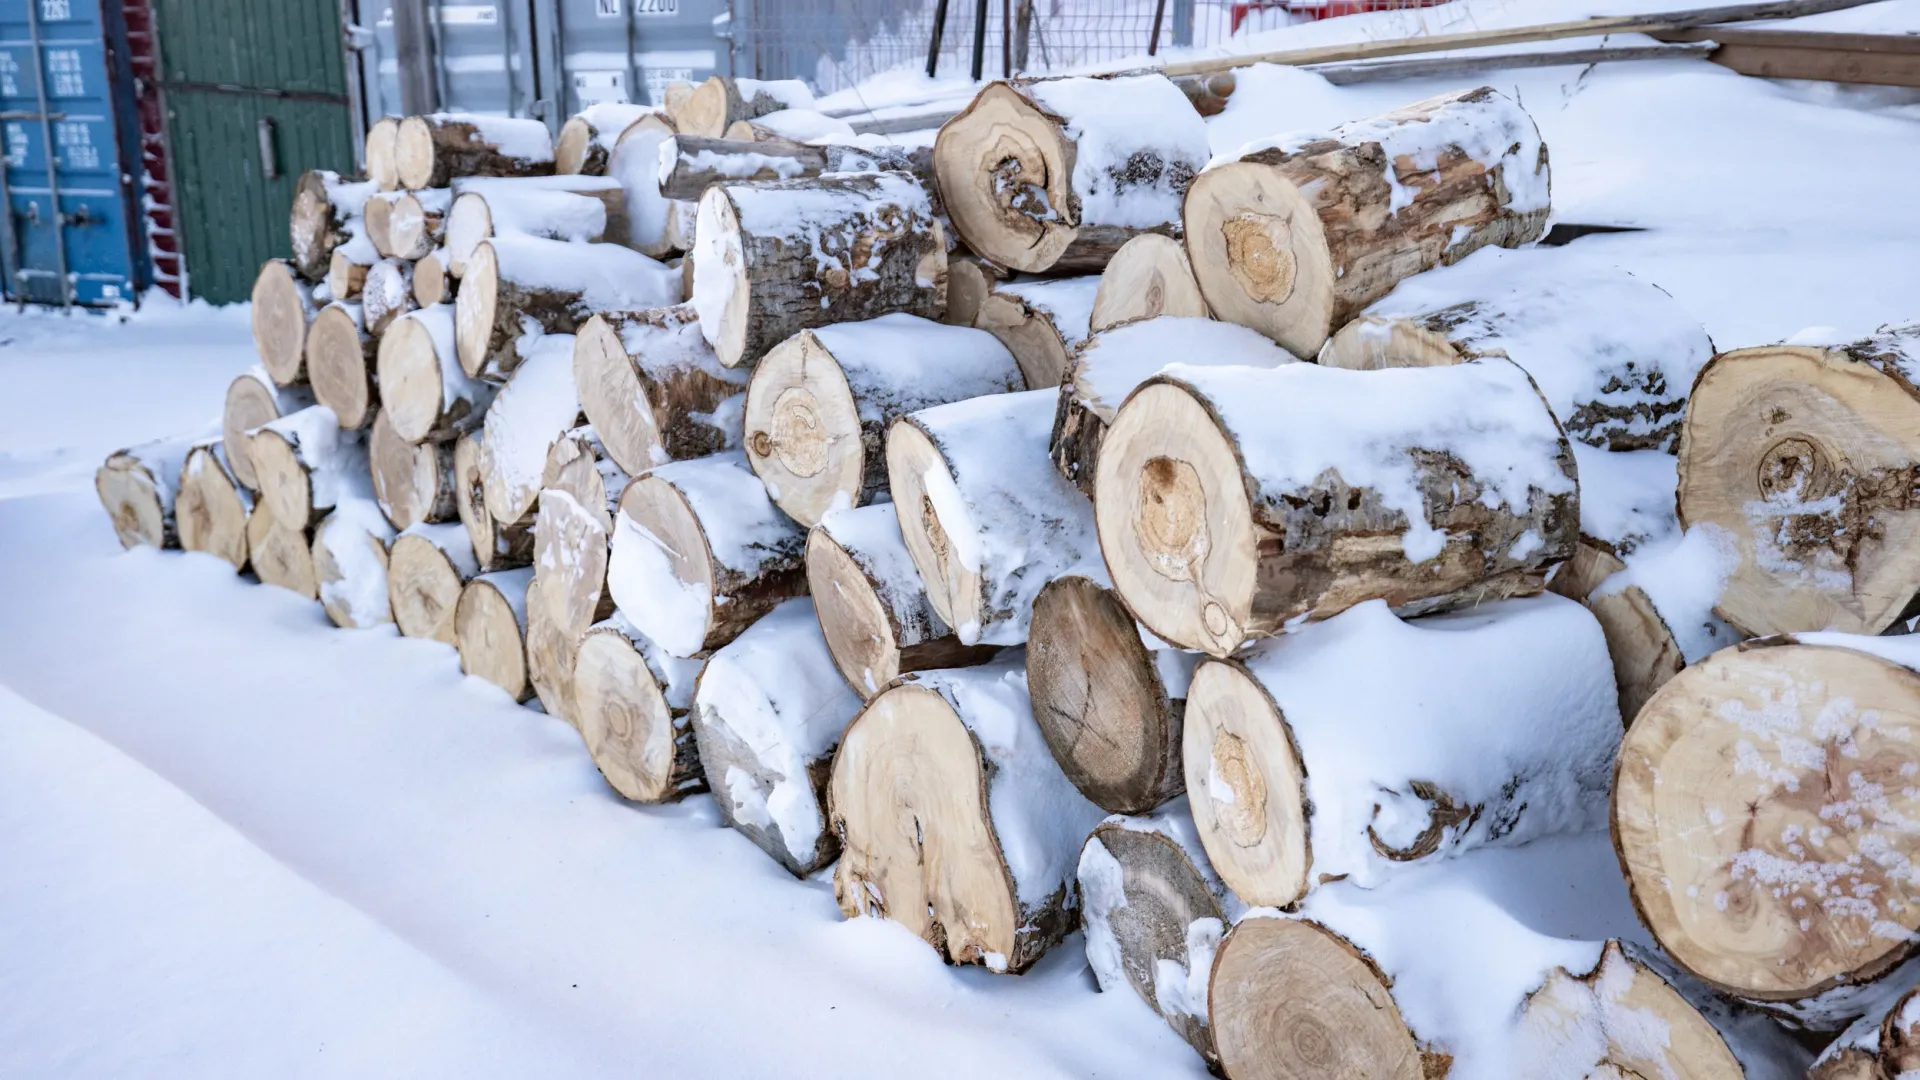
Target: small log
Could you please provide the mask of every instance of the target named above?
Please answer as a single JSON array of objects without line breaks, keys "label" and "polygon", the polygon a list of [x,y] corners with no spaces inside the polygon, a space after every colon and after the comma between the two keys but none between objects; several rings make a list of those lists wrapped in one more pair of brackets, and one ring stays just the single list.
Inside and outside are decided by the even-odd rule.
[{"label": "small log", "polygon": [[454,618],[456,644],[463,672],[499,686],[516,702],[524,702],[533,696],[527,676],[525,640],[527,621],[527,591],[532,579],[532,569],[522,568],[482,574],[469,581],[461,591]]},{"label": "small log", "polygon": [[627,473],[636,475],[666,461],[698,458],[740,445],[739,415],[748,372],[722,368],[702,333],[698,318],[691,303],[642,311],[602,313],[589,319],[577,334],[572,369],[580,404],[614,462]]},{"label": "small log", "polygon": [[574,700],[582,738],[604,778],[623,798],[642,803],[667,803],[707,789],[691,724],[691,705],[696,678],[705,661],[676,659],[658,648],[617,612],[610,619],[593,627],[580,641],[574,674]]},{"label": "small log", "polygon": [[393,528],[370,498],[347,499],[313,529],[312,558],[320,602],[334,625],[344,628],[365,628],[393,622],[388,575],[388,546],[396,536]]},{"label": "small log", "polygon": [[407,118],[401,122],[395,139],[394,158],[399,185],[409,190],[444,188],[454,177],[550,175],[555,169],[552,138],[545,124],[538,120],[475,114],[441,113]]},{"label": "small log", "polygon": [[1331,334],[1411,275],[1457,261],[1486,245],[1519,246],[1542,236],[1548,211],[1548,155],[1530,116],[1509,98],[1487,87],[1451,93],[1322,133],[1291,135],[1243,151],[1237,160],[1211,166],[1194,181],[1184,203],[1185,235],[1199,287],[1216,317],[1260,330],[1302,358],[1314,357]]},{"label": "small log", "polygon": [[660,191],[660,159],[662,146],[675,136],[675,128],[665,116],[657,113],[640,118],[621,133],[608,164],[607,175],[621,185],[629,217],[630,245],[640,252],[656,258],[664,258],[676,250],[673,237],[669,235],[680,204],[665,198]]},{"label": "small log", "polygon": [[1101,274],[1090,317],[1090,333],[1098,333],[1129,322],[1166,316],[1206,319],[1212,317],[1197,284],[1183,244],[1160,233],[1143,233],[1120,247]]},{"label": "small log", "polygon": [[990,661],[999,650],[991,645],[963,645],[932,606],[900,532],[896,507],[890,502],[828,512],[809,534],[806,556],[808,584],[829,650],[843,678],[864,698],[871,698],[901,675],[920,670],[969,666]]},{"label": "small log", "polygon": [[342,302],[359,300],[366,276],[381,257],[363,231],[348,243],[336,248],[331,254],[325,283],[333,300]]},{"label": "small log", "polygon": [[1571,439],[1610,451],[1675,450],[1689,388],[1714,351],[1704,328],[1663,290],[1612,267],[1572,267],[1544,256],[1550,252],[1488,249],[1451,267],[1411,277],[1332,336],[1318,354],[1321,365],[1355,369],[1448,364],[1498,354],[1518,363],[1534,380]]},{"label": "small log", "polygon": [[1152,810],[1186,790],[1180,752],[1187,691],[1199,655],[1163,646],[1150,647],[1116,596],[1097,579],[1074,575],[1054,579],[1035,597],[1025,669],[1035,717],[1057,763],[1085,798],[1111,813],[1136,814]]},{"label": "small log", "polygon": [[[726,138],[751,138],[757,141],[781,140],[804,143],[823,143],[835,140],[851,141],[856,139],[854,128],[844,120],[824,114],[811,107],[790,106],[746,121],[737,121],[728,128]],[[915,148],[919,152],[930,160],[930,148]]]},{"label": "small log", "polygon": [[488,410],[483,423],[481,467],[487,509],[499,524],[506,525],[532,517],[545,477],[552,446],[580,423],[581,410],[571,368],[575,342],[571,335],[551,334],[535,339],[524,362],[517,367]]},{"label": "small log", "polygon": [[1173,361],[1196,366],[1235,366],[1273,368],[1295,361],[1293,356],[1259,333],[1236,325],[1199,318],[1166,316],[1127,324],[1094,335],[1079,348],[1061,387],[1050,443],[1050,455],[1059,473],[1092,499],[1100,451],[1118,408],[1134,390]]},{"label": "small log", "polygon": [[1181,197],[1210,157],[1205,123],[1173,82],[1156,73],[1101,78],[1081,77],[989,83],[964,110],[941,127],[934,147],[934,164],[955,230],[971,250],[1001,265],[1032,273],[1098,273],[1124,242],[1145,231],[1181,236]]},{"label": "small log", "polygon": [[181,472],[174,508],[180,548],[214,555],[230,563],[236,572],[245,570],[248,564],[247,521],[253,498],[235,482],[227,466],[222,440],[214,439],[195,446],[188,454]]},{"label": "small log", "polygon": [[766,81],[715,75],[700,83],[678,105],[669,103],[668,112],[680,132],[717,138],[724,136],[729,126],[739,121],[748,121],[786,109],[811,109],[814,104],[813,95],[804,82],[796,79]]},{"label": "small log", "polygon": [[1137,389],[1118,411],[1102,442],[1094,483],[1101,550],[1123,601],[1154,634],[1176,645],[1226,656],[1250,638],[1271,636],[1297,617],[1324,618],[1368,599],[1385,598],[1401,615],[1416,615],[1541,590],[1547,570],[1572,554],[1578,527],[1574,463],[1566,438],[1526,374],[1508,361],[1488,360],[1446,367],[1354,372],[1293,363],[1270,369],[1170,367]]},{"label": "small log", "polygon": [[533,547],[533,520],[531,516],[504,525],[496,521],[486,506],[482,439],[476,432],[461,436],[455,443],[453,463],[457,516],[467,532],[476,561],[482,571],[499,571],[530,565]]},{"label": "small log", "polygon": [[259,484],[260,501],[271,504],[277,524],[304,532],[342,500],[365,488],[370,498],[370,477],[364,441],[354,432],[342,429],[331,409],[317,404],[249,432],[251,454]]},{"label": "small log", "polygon": [[258,485],[248,446],[247,432],[316,403],[311,389],[304,385],[283,388],[276,386],[264,368],[256,367],[238,377],[229,385],[223,408],[221,430],[223,453],[234,479],[248,490],[257,490]]},{"label": "small log", "polygon": [[439,247],[415,263],[413,274],[413,295],[416,308],[430,308],[445,303],[452,303],[457,282],[448,270],[449,256],[446,247]]},{"label": "small log", "polygon": [[1722,616],[1750,635],[1830,628],[1864,634],[1880,634],[1910,612],[1920,594],[1920,571],[1907,565],[1907,555],[1920,550],[1920,502],[1915,501],[1915,476],[1920,473],[1920,392],[1912,375],[1920,358],[1920,322],[1882,328],[1864,340],[1832,347],[1776,346],[1737,350],[1714,357],[1694,383],[1680,445],[1678,514],[1685,527],[1721,529],[1740,555],[1716,607]]},{"label": "small log", "polygon": [[314,401],[332,410],[341,427],[355,431],[369,425],[380,405],[375,381],[378,340],[374,333],[369,333],[365,319],[379,290],[371,289],[362,294],[367,303],[333,303],[320,310],[309,331],[306,347],[306,367]]},{"label": "small log", "polygon": [[827,829],[826,784],[841,733],[861,707],[861,701],[835,673],[810,600],[798,597],[783,601],[708,659],[695,692],[692,717],[700,760],[724,823],[740,832],[795,876],[804,878],[832,862],[839,854],[839,840]]},{"label": "small log", "polygon": [[963,256],[951,256],[949,260],[947,306],[943,319],[949,325],[975,327],[980,309],[998,282],[1000,274],[991,264],[975,257]]},{"label": "small log", "polygon": [[611,244],[578,244],[514,234],[481,242],[468,262],[456,302],[456,340],[462,369],[471,377],[503,382],[525,358],[522,342],[530,345],[543,334],[571,334],[593,314],[608,311],[638,310],[675,304],[682,300],[679,276],[663,265],[630,249]]},{"label": "small log", "polygon": [[824,173],[904,172],[913,175],[930,193],[934,189],[930,150],[846,145],[814,145],[790,141],[758,141],[679,134],[662,144],[660,151],[660,196],[671,200],[697,202],[711,185],[817,177]]},{"label": "small log", "polygon": [[360,298],[367,329],[374,335],[382,334],[396,318],[414,309],[412,280],[413,264],[394,258],[386,258],[372,267],[365,278]]},{"label": "small log", "polygon": [[292,386],[305,381],[304,356],[308,327],[320,309],[313,298],[313,287],[298,277],[292,263],[273,258],[262,264],[251,292],[251,327],[257,356],[273,381],[280,386]]},{"label": "small log", "polygon": [[666,122],[670,123],[678,111],[685,108],[685,103],[695,89],[694,84],[686,80],[673,80],[663,88],[660,104],[665,112]]},{"label": "small log", "polygon": [[908,413],[986,395],[1012,393],[1025,388],[1013,355],[988,333],[898,313],[867,321],[804,330],[773,348],[756,364],[746,393],[743,429],[748,461],[778,506],[803,526],[812,527],[831,509],[864,506],[887,494],[885,443],[888,425]]},{"label": "small log", "polygon": [[466,530],[457,523],[443,524],[417,524],[401,532],[390,545],[387,570],[390,608],[398,630],[404,636],[436,640],[449,645],[455,644],[455,613],[464,584],[480,572]]},{"label": "small log", "polygon": [[1100,280],[1096,275],[1055,281],[1032,281],[999,285],[982,300],[973,324],[997,337],[1016,357],[1030,389],[1051,389],[1061,384],[1077,346],[1087,338]]},{"label": "small log", "polygon": [[629,244],[633,233],[621,184],[611,177],[566,175],[549,177],[499,178],[475,178],[456,181],[452,189],[456,196],[446,219],[444,233],[450,268],[456,278],[465,275],[467,263],[480,243],[496,236],[521,235],[572,242]]},{"label": "small log", "polygon": [[782,600],[804,593],[803,556],[806,534],[774,506],[738,451],[660,466],[630,483],[619,500],[608,572],[608,588],[616,603],[641,632],[671,655],[691,657],[722,647]]},{"label": "small log", "polygon": [[397,436],[406,442],[443,441],[479,427],[496,391],[492,385],[468,376],[459,364],[456,340],[455,305],[441,305],[412,312],[394,321],[380,338],[375,359],[382,406]]},{"label": "small log", "polygon": [[96,491],[124,548],[142,545],[163,549],[180,547],[175,512],[177,487],[187,456],[199,439],[185,437],[161,440],[114,452],[108,456],[95,477]]},{"label": "small log", "polygon": [[964,644],[1018,645],[1026,641],[1034,597],[1047,581],[1073,572],[1104,576],[1092,509],[1085,498],[1054,471],[1046,447],[1057,399],[1055,392],[1043,390],[973,399],[912,413],[896,421],[888,432],[886,455],[893,501],[906,511],[899,516],[902,534],[934,609]]},{"label": "small log", "polygon": [[541,491],[534,529],[534,591],[529,593],[528,653],[529,677],[546,711],[578,727],[578,713],[574,703],[573,680],[579,638],[594,624],[612,615],[612,604],[606,594],[606,571],[609,553],[609,530],[603,489],[600,504],[590,509],[565,490],[551,486]]},{"label": "small log", "polygon": [[803,329],[867,319],[897,311],[938,319],[945,307],[946,257],[944,238],[924,188],[904,174],[878,173],[824,176],[792,181],[715,185],[701,198],[695,244],[693,301],[706,336],[724,367],[750,365],[775,345]]},{"label": "small log", "polygon": [[610,534],[619,499],[631,477],[607,456],[605,448],[591,424],[584,424],[564,434],[551,448],[543,475],[543,491],[556,490],[566,492]]},{"label": "small log", "polygon": [[293,267],[303,277],[316,283],[327,276],[334,250],[349,242],[354,234],[354,222],[361,217],[365,203],[377,186],[373,181],[345,177],[328,170],[307,170],[296,183],[290,216],[289,233]]},{"label": "small log", "polygon": [[392,246],[390,236],[390,224],[394,202],[404,196],[405,191],[379,192],[370,197],[365,206],[363,224],[368,239],[380,259],[392,258]]},{"label": "small log", "polygon": [[928,941],[948,964],[981,964],[994,973],[1021,974],[1074,927],[1077,911],[1073,877],[1078,846],[1102,815],[1076,792],[1052,762],[1030,713],[1018,654],[983,666],[911,673],[873,699],[846,728],[832,765],[829,787],[831,830],[845,847],[833,879],[843,915],[891,918]]},{"label": "small log", "polygon": [[452,441],[409,444],[395,432],[386,410],[382,409],[376,416],[368,436],[369,469],[376,503],[396,530],[404,530],[416,524],[457,521]]},{"label": "small log", "polygon": [[364,158],[370,178],[378,192],[396,191],[401,185],[397,170],[396,147],[401,119],[394,117],[381,117],[367,128],[364,146]]},{"label": "small log", "polygon": [[266,500],[262,498],[256,501],[247,521],[247,539],[250,566],[260,582],[286,589],[309,600],[318,599],[318,579],[313,563],[308,530],[292,528],[278,520]]},{"label": "small log", "polygon": [[589,106],[568,119],[555,142],[555,175],[605,175],[610,157],[622,133],[637,120],[656,111],[655,107],[628,103],[600,102]]},{"label": "small log", "polygon": [[447,218],[452,200],[452,191],[446,188],[405,192],[392,201],[386,228],[387,253],[390,257],[412,262],[426,257],[440,244],[444,236]]}]

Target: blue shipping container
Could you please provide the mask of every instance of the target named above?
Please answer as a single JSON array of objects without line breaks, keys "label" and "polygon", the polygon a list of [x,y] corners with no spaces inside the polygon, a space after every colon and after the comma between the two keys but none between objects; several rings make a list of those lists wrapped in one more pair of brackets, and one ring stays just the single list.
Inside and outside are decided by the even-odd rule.
[{"label": "blue shipping container", "polygon": [[0,222],[0,266],[7,300],[51,304],[113,305],[135,299],[151,278],[137,203],[139,157],[126,30],[118,0],[0,0],[0,124],[4,125],[4,157],[0,159],[0,201],[9,211]]}]

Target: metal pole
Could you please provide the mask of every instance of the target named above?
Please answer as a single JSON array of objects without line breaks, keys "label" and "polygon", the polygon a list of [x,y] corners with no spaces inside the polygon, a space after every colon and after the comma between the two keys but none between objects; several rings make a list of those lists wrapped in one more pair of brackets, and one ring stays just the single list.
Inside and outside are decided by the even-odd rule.
[{"label": "metal pole", "polygon": [[976,82],[981,80],[984,67],[984,50],[989,0],[976,0],[974,26],[974,34],[972,46],[971,79]]},{"label": "metal pole", "polygon": [[1167,0],[1157,0],[1147,53],[1151,56],[1157,54],[1166,8]]},{"label": "metal pole", "polygon": [[57,153],[52,134],[52,123],[46,89],[45,69],[38,4],[30,1],[25,5],[28,15],[29,32],[34,58],[34,73],[48,184],[55,253],[62,307],[71,309],[72,295],[64,232],[65,216],[60,207]]},{"label": "metal pole", "polygon": [[926,74],[931,78],[936,76],[939,56],[941,48],[948,8],[948,0],[937,0],[931,32]]},{"label": "metal pole", "polygon": [[439,96],[436,75],[436,46],[433,16],[424,0],[395,0],[392,6],[394,40],[402,111],[410,115],[431,113],[437,110]]},{"label": "metal pole", "polygon": [[1012,27],[1011,0],[1001,0],[1002,29],[1002,55],[1003,79],[1012,79]]}]

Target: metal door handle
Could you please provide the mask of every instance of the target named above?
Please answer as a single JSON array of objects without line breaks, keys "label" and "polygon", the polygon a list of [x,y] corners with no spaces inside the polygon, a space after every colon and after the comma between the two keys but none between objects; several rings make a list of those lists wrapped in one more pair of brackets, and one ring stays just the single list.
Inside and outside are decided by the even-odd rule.
[{"label": "metal door handle", "polygon": [[275,152],[275,132],[273,119],[264,117],[259,119],[257,129],[260,158],[264,175],[267,180],[278,180],[280,175]]}]

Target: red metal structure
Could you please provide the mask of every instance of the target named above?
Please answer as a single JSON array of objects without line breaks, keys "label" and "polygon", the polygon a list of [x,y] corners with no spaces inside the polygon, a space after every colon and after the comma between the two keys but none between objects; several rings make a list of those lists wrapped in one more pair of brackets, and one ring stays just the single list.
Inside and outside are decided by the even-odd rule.
[{"label": "red metal structure", "polygon": [[154,284],[177,299],[183,295],[183,267],[175,226],[171,178],[171,164],[160,94],[160,73],[153,12],[150,0],[121,0],[127,31],[130,64],[135,80],[135,98],[143,172],[143,205],[144,231],[152,264]]},{"label": "red metal structure", "polygon": [[1276,10],[1306,16],[1314,20],[1380,11],[1423,8],[1437,6],[1449,0],[1241,0],[1230,5],[1230,30],[1237,32],[1247,15],[1253,12]]}]

